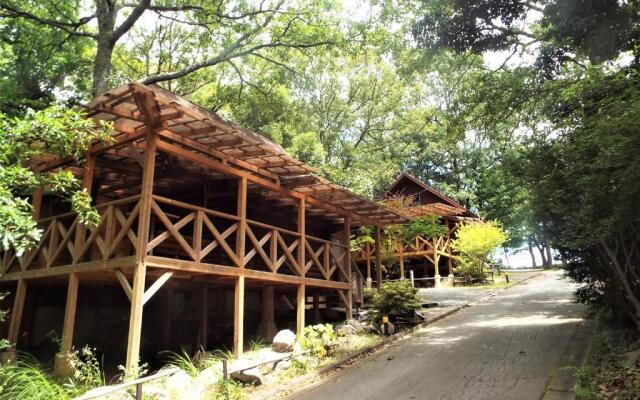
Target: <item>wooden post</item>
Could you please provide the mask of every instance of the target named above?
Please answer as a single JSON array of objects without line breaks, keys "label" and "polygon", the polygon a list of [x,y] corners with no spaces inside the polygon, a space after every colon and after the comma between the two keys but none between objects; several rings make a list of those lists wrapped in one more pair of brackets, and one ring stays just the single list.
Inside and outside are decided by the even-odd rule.
[{"label": "wooden post", "polygon": [[256,333],[268,342],[272,341],[277,332],[274,314],[274,287],[271,285],[265,285],[262,290],[262,296],[261,298],[262,306],[261,320]]},{"label": "wooden post", "polygon": [[305,292],[305,288],[304,284],[300,284],[297,288],[297,311],[296,332],[299,338],[304,334],[305,320],[305,309],[306,303]]},{"label": "wooden post", "polygon": [[199,346],[205,351],[207,347],[208,331],[208,286],[206,282],[202,284],[201,291],[201,326],[200,341]]},{"label": "wooden post", "polygon": [[243,341],[244,333],[243,329],[244,317],[244,302],[245,276],[239,276],[236,281],[235,290],[234,313],[234,339],[233,343],[234,357],[237,358],[241,356],[243,352]]},{"label": "wooden post", "polygon": [[42,199],[43,197],[43,192],[42,188],[38,187],[33,191],[31,206],[32,204],[32,216],[35,221],[37,221],[40,219]]},{"label": "wooden post", "polygon": [[381,253],[380,248],[381,234],[381,230],[380,226],[376,226],[375,231],[375,240],[376,274],[377,279],[376,286],[379,290],[382,282],[382,276]]},{"label": "wooden post", "polygon": [[149,232],[151,216],[151,206],[153,189],[156,152],[158,137],[153,131],[149,131],[146,136],[145,157],[145,166],[144,164],[140,201],[140,210],[138,227],[136,261],[134,272],[131,303],[126,364],[126,371],[133,372],[138,367],[142,324],[143,305],[145,288],[146,272],[146,267],[145,260],[147,253],[147,246],[149,238]]},{"label": "wooden post", "polygon": [[297,224],[299,235],[300,233],[298,248],[297,259],[300,270],[300,275],[303,276],[305,275],[305,253],[306,231],[305,208],[305,199],[301,198],[299,200],[298,207]]},{"label": "wooden post", "polygon": [[62,339],[59,353],[55,355],[54,366],[54,371],[55,375],[65,378],[72,377],[75,371],[72,361],[71,351],[72,351],[74,329],[77,303],[77,297],[79,282],[79,277],[77,273],[71,273],[69,276],[67,296],[62,333]]},{"label": "wooden post", "polygon": [[399,244],[399,261],[400,275],[400,279],[403,280],[405,279],[404,262],[404,246],[403,244]]},{"label": "wooden post", "polygon": [[[87,154],[83,169],[83,174],[81,184],[81,188],[91,194],[92,190],[94,170],[95,166],[96,156],[92,154]],[[86,226],[79,223],[76,228],[75,243],[75,248],[74,263],[81,262],[81,260],[77,259],[84,246],[86,237]]]},{"label": "wooden post", "polygon": [[[347,247],[344,250],[344,256],[345,270],[347,273],[347,282],[352,286],[352,274],[350,242],[351,230],[351,216],[344,216],[343,244]],[[352,305],[353,299],[352,287],[348,291],[348,300],[346,306],[346,319],[353,319],[353,309]]]},{"label": "wooden post", "polygon": [[71,273],[69,276],[65,313],[62,332],[62,339],[60,351],[62,354],[71,352],[72,348],[74,328],[77,304],[77,298],[79,282],[79,278],[77,273]]},{"label": "wooden post", "polygon": [[368,242],[366,245],[366,251],[367,271],[367,279],[371,279],[371,246]]},{"label": "wooden post", "polygon": [[237,215],[239,219],[236,240],[236,253],[240,263],[239,268],[245,268],[245,248],[246,230],[247,208],[247,177],[241,177],[238,182],[237,203]]},{"label": "wooden post", "polygon": [[438,242],[437,240],[433,240],[433,255],[434,271],[435,287],[437,288],[441,287],[441,277],[439,271],[439,258],[440,256],[437,248],[438,246]]},{"label": "wooden post", "polygon": [[8,340],[9,344],[15,348],[17,345],[24,306],[26,294],[27,284],[26,280],[20,279],[18,282],[14,300],[14,305],[11,311],[11,317],[7,340]]}]

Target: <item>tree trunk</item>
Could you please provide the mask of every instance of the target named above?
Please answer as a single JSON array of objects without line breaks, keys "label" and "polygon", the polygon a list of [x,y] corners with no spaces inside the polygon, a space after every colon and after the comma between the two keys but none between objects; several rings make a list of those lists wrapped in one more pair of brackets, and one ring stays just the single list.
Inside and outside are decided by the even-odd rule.
[{"label": "tree trunk", "polygon": [[534,252],[533,251],[533,247],[531,243],[532,242],[528,242],[528,247],[529,251],[532,261],[532,267],[535,268],[537,267],[537,265]]},{"label": "tree trunk", "polygon": [[552,252],[551,253],[551,248],[547,243],[546,247],[547,263],[548,268],[549,267],[552,267],[553,263]]},{"label": "tree trunk", "polygon": [[102,43],[103,41],[99,39],[96,55],[94,62],[93,75],[93,96],[96,97],[105,93],[109,90],[108,80],[110,76],[111,60],[114,47],[110,42],[110,40],[106,40],[107,43]]},{"label": "tree trunk", "polygon": [[111,63],[112,54],[115,46],[115,41],[113,40],[117,11],[112,1],[108,0],[96,0],[96,15],[98,22],[98,30],[97,47],[93,71],[93,97],[106,93],[108,90],[108,79],[110,75]]},{"label": "tree trunk", "polygon": [[615,277],[616,277],[625,295],[625,296],[632,308],[628,313],[628,314],[640,330],[640,300],[637,296],[623,268],[617,258],[616,250],[615,252],[609,247],[605,241],[601,241],[600,243],[608,260]]}]

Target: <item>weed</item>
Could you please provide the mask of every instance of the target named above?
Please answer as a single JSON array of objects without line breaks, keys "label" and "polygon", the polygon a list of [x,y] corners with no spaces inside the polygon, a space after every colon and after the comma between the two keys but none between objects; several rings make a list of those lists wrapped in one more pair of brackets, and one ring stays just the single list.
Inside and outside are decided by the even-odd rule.
[{"label": "weed", "polygon": [[26,354],[20,354],[16,360],[0,368],[0,400],[30,399],[31,400],[47,400],[51,399],[66,400],[71,398],[78,393],[70,393],[53,379],[48,371],[44,370],[37,360],[31,356]]},{"label": "weed", "polygon": [[252,351],[258,351],[263,348],[267,346],[262,338],[255,338],[257,339],[250,340],[249,343],[249,350]]}]

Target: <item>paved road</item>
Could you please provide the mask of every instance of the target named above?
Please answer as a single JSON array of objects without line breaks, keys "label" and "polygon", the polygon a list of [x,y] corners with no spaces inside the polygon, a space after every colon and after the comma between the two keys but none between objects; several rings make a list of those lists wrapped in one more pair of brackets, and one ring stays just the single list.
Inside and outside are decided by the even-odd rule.
[{"label": "paved road", "polygon": [[557,364],[582,316],[583,307],[572,302],[573,285],[562,279],[561,272],[551,272],[511,288],[491,299],[478,304],[427,328],[420,334],[376,354],[366,361],[338,373],[326,382],[301,394],[294,395],[291,399],[317,400],[324,399],[338,400],[375,399],[387,400],[406,399],[448,399],[459,400],[492,399],[538,400],[542,397],[549,374]]}]

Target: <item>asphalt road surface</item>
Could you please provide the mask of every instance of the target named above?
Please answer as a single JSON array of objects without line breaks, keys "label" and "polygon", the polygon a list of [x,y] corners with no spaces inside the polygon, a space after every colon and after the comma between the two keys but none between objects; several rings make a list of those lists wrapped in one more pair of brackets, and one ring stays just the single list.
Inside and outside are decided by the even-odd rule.
[{"label": "asphalt road surface", "polygon": [[583,314],[583,306],[573,303],[572,294],[576,287],[563,278],[561,272],[551,272],[515,286],[492,298],[479,303],[425,329],[421,333],[373,355],[368,359],[330,377],[324,382],[303,392],[295,394],[289,399],[312,400],[337,400],[376,399],[385,400],[408,399],[453,399],[457,400],[494,399],[538,400],[542,397],[550,373],[557,365]]}]

